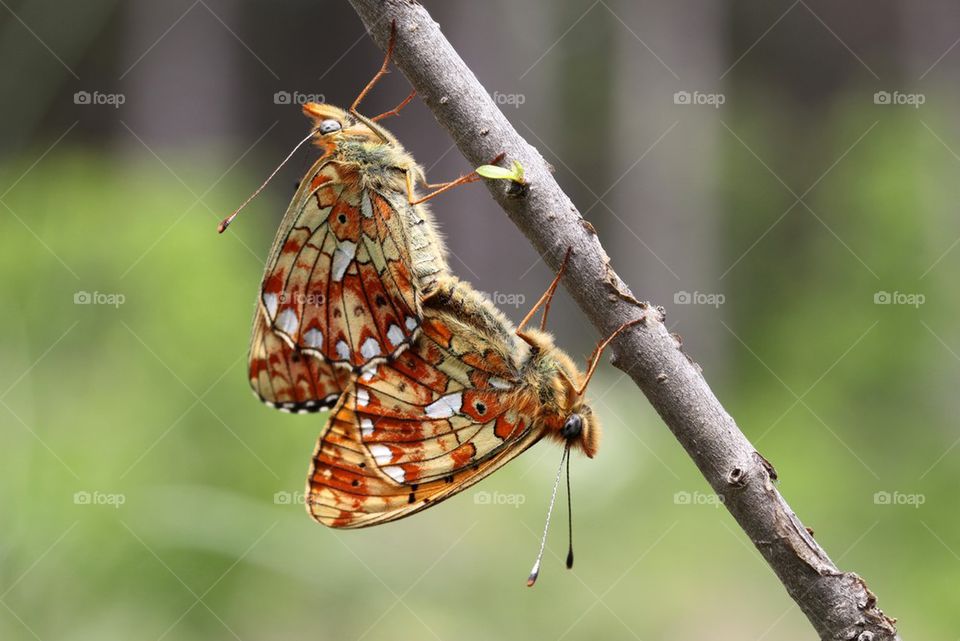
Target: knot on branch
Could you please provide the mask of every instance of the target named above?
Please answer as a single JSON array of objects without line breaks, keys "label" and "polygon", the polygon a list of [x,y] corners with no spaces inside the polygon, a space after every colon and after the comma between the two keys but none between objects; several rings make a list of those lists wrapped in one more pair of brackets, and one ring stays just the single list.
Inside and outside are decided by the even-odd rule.
[{"label": "knot on branch", "polygon": [[727,474],[727,484],[734,488],[742,488],[746,483],[746,473],[741,467],[735,467]]}]

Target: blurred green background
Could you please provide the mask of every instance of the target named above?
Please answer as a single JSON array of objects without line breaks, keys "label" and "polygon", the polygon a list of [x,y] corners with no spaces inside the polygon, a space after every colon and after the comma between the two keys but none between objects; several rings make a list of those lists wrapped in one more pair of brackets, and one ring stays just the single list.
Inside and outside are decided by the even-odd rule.
[{"label": "blurred green background", "polygon": [[[306,130],[296,103],[311,93],[347,105],[375,70],[381,56],[346,3],[260,0],[94,1],[0,1],[0,261],[4,275],[0,338],[0,507],[0,639],[382,639],[597,638],[754,640],[815,637],[801,613],[630,381],[607,365],[590,390],[606,431],[598,459],[573,461],[576,569],[563,570],[566,543],[561,508],[536,589],[522,587],[537,547],[559,450],[544,443],[477,487],[414,518],[364,531],[336,533],[315,524],[303,513],[302,490],[308,460],[325,416],[289,416],[259,405],[248,391],[243,369],[253,302],[273,232],[311,153],[302,152],[222,238],[215,222],[243,200]],[[957,211],[960,129],[957,125],[960,7],[944,2],[650,2],[533,1],[425,4],[518,128],[556,166],[558,179],[598,230],[617,268],[639,296],[666,306],[669,323],[746,434],[778,469],[782,493],[840,566],[861,573],[908,639],[957,639],[960,542],[955,496],[960,469],[958,416],[960,220]],[[552,276],[480,186],[473,185],[434,201],[457,274],[498,298],[516,321]],[[438,182],[468,168],[423,106],[416,102],[389,125]],[[564,295],[551,320],[561,346],[586,355],[598,337]],[[395,72],[373,94],[364,109],[377,114],[407,94],[406,81]]]}]

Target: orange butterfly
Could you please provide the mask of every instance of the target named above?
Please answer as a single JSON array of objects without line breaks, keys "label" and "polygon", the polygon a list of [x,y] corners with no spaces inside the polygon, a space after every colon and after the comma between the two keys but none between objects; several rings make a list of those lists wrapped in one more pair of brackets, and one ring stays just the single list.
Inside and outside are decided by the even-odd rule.
[{"label": "orange butterfly", "polygon": [[[412,183],[425,180],[414,160],[377,121],[400,110],[414,95],[389,112],[369,119],[356,112],[358,103],[388,68],[393,38],[382,67],[348,111],[309,102],[303,111],[315,121],[310,139],[324,152],[306,174],[282,222],[268,260],[255,317],[249,367],[251,385],[262,400],[281,409],[305,413],[335,406],[320,436],[307,481],[307,511],[324,526],[354,528],[396,520],[440,502],[483,479],[545,436],[566,445],[560,467],[573,446],[593,458],[599,445],[600,427],[583,394],[605,347],[629,322],[597,346],[584,374],[544,331],[551,300],[565,270],[570,251],[552,285],[516,329],[485,296],[449,274],[444,247],[422,202],[452,187],[479,179],[475,173],[441,185],[426,197],[416,198]],[[540,329],[525,328],[540,307],[544,309]],[[539,557],[529,583],[536,579]],[[220,225],[224,229],[236,212]]]},{"label": "orange butterfly", "polygon": [[[564,270],[516,330],[485,296],[453,277],[443,278],[423,303],[423,331],[408,351],[360,375],[347,389],[321,435],[308,481],[309,512],[324,525],[347,528],[361,527],[398,519],[437,503],[481,480],[545,436],[579,449],[589,457],[595,456],[601,435],[598,422],[583,395],[609,337],[595,351],[585,375],[542,329],[551,300]],[[545,308],[540,330],[524,328],[541,305]]]},{"label": "orange butterfly", "polygon": [[[390,115],[395,115],[414,97],[413,93],[394,109],[371,119],[360,114],[356,107],[387,70],[393,44],[392,40],[383,66],[347,111],[325,104],[307,103],[302,110],[314,122],[310,133],[301,143],[312,140],[323,153],[305,175],[281,223],[268,259],[254,320],[249,361],[249,379],[260,400],[281,410],[300,413],[330,409],[352,376],[407,349],[420,329],[422,298],[448,270],[443,247],[424,202],[457,185],[479,180],[475,173],[438,185],[427,185],[422,170],[391,133],[376,122]],[[435,191],[419,199],[414,192],[414,182],[421,182]],[[228,226],[245,203],[219,225],[221,233]]]},{"label": "orange butterfly", "polygon": [[[551,301],[567,262],[552,284],[516,330],[486,297],[450,275],[440,278],[435,289],[423,299],[423,330],[409,349],[357,377],[346,389],[319,438],[307,482],[307,504],[310,514],[323,525],[340,528],[358,528],[395,520],[429,507],[468,488],[504,465],[546,436],[565,445],[557,480],[573,446],[592,458],[599,447],[600,425],[583,395],[604,348],[619,332],[638,321],[627,323],[598,345],[583,374],[543,329]],[[540,330],[525,328],[540,306],[544,309]],[[537,580],[545,539],[527,585]],[[572,543],[566,566],[573,563]],[[554,505],[552,498],[546,526]]]}]

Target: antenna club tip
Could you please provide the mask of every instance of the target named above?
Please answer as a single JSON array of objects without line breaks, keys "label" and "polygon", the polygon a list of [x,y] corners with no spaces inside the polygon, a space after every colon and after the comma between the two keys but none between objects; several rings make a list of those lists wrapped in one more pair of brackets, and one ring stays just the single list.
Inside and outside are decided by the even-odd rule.
[{"label": "antenna club tip", "polygon": [[217,229],[218,233],[222,234],[227,228],[230,224],[226,221],[222,221],[218,224]]},{"label": "antenna club tip", "polygon": [[538,579],[541,563],[541,559],[538,557],[531,571],[527,580],[527,587],[532,587]]},{"label": "antenna club tip", "polygon": [[566,561],[566,565],[567,569],[572,569],[574,560],[573,550],[570,550],[567,557]]}]

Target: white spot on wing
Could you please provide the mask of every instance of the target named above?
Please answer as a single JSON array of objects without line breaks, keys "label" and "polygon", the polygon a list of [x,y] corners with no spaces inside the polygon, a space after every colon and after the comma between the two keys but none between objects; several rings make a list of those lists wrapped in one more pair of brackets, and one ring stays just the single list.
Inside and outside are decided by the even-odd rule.
[{"label": "white spot on wing", "polygon": [[369,192],[365,190],[361,199],[361,212],[364,217],[368,218],[372,218],[373,214],[372,209],[372,205],[370,199]]},{"label": "white spot on wing", "polygon": [[357,246],[353,241],[346,240],[339,243],[334,253],[332,263],[332,279],[336,282],[341,282],[349,265],[354,258]]},{"label": "white spot on wing", "polygon": [[323,336],[322,332],[315,328],[312,328],[304,334],[304,340],[307,346],[315,348],[321,347],[323,343]]},{"label": "white spot on wing", "polygon": [[360,351],[362,356],[368,360],[381,354],[380,346],[377,340],[373,337],[369,337],[362,343]]},{"label": "white spot on wing", "polygon": [[377,366],[374,367],[363,372],[360,377],[360,381],[368,382],[372,380],[377,374]]},{"label": "white spot on wing", "polygon": [[370,451],[378,465],[383,465],[389,463],[393,457],[392,451],[386,446],[379,444],[374,444],[369,447]]},{"label": "white spot on wing", "polygon": [[372,436],[374,429],[373,423],[371,419],[367,418],[361,418],[360,423],[361,429],[361,433],[362,437],[366,438]]},{"label": "white spot on wing", "polygon": [[341,340],[336,343],[336,350],[339,357],[344,360],[350,360],[351,351],[349,345],[345,341]]},{"label": "white spot on wing", "polygon": [[462,406],[462,392],[456,392],[442,397],[433,403],[426,406],[425,410],[428,417],[433,418],[448,418],[459,412]]},{"label": "white spot on wing", "polygon": [[395,481],[400,484],[404,483],[405,476],[405,472],[401,467],[395,466],[390,466],[388,467],[382,468],[382,471],[392,478]]},{"label": "white spot on wing", "polygon": [[357,406],[362,407],[366,406],[369,402],[369,393],[367,389],[361,387],[356,391]]},{"label": "white spot on wing", "polygon": [[399,326],[392,324],[388,329],[387,333],[387,337],[394,346],[398,346],[402,344],[404,339],[404,336]]},{"label": "white spot on wing", "polygon": [[263,302],[267,310],[268,314],[271,319],[275,317],[277,311],[278,303],[278,298],[276,294],[270,293],[263,293]]},{"label": "white spot on wing", "polygon": [[405,319],[405,324],[408,330],[412,332],[416,329],[417,325],[417,320],[409,316]]},{"label": "white spot on wing", "polygon": [[283,332],[289,335],[295,334],[299,324],[298,318],[292,309],[289,308],[282,311],[277,319],[277,327]]}]

